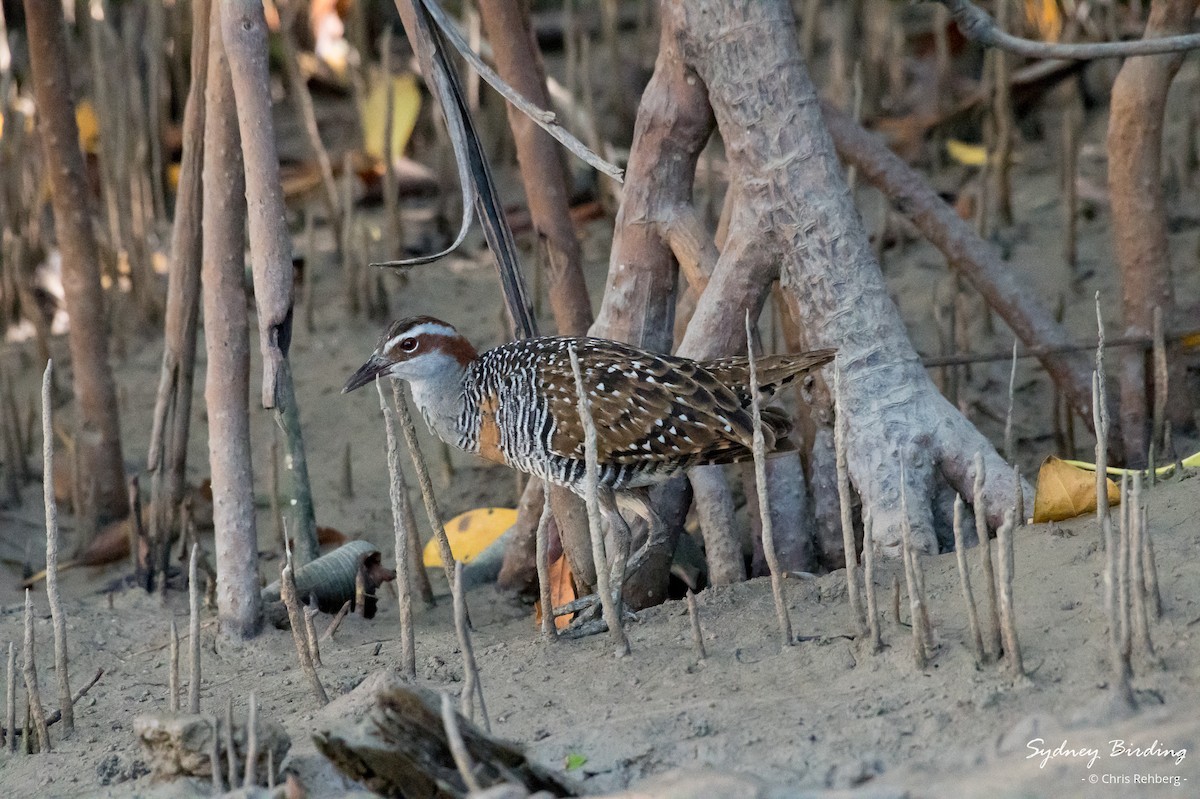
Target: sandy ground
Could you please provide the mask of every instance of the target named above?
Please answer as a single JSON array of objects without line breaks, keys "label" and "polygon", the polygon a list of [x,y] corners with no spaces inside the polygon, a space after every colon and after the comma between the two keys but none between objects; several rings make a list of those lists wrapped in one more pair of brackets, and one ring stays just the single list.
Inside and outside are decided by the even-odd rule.
[{"label": "sandy ground", "polygon": [[[643,612],[629,630],[634,654],[617,660],[606,637],[546,645],[537,636],[530,609],[481,586],[468,594],[483,685],[496,733],[526,746],[531,757],[592,793],[622,789],[675,769],[746,774],[777,790],[769,795],[950,796],[1188,796],[1200,793],[1200,572],[1188,566],[1200,542],[1200,496],[1195,479],[1161,486],[1150,494],[1150,520],[1163,587],[1164,615],[1151,631],[1161,663],[1135,662],[1134,688],[1143,712],[1128,720],[1110,714],[1102,578],[1104,558],[1091,520],[1021,528],[1016,537],[1016,617],[1029,678],[1013,681],[997,664],[977,665],[971,655],[953,554],[924,560],[938,652],[924,671],[914,667],[906,600],[898,622],[891,615],[891,585],[899,564],[883,563],[878,578],[886,649],[876,656],[853,639],[843,573],[788,578],[785,589],[799,644],[780,652],[767,580],[705,591],[698,598],[709,658],[697,661],[682,601]],[[111,607],[96,591],[121,574],[117,568],[64,574],[73,685],[79,685],[101,667],[106,673],[76,709],[77,731],[67,740],[53,727],[54,753],[31,757],[0,755],[0,796],[163,796],[207,793],[204,785],[152,783],[132,732],[136,717],[166,711],[168,623],[186,624],[186,598],[173,594],[166,605],[136,591],[118,593]],[[378,406],[370,392],[340,396],[341,384],[373,347],[381,325],[347,316],[339,273],[328,252],[316,285],[315,331],[298,324],[292,353],[319,522],[390,549],[391,525]],[[271,628],[250,645],[234,646],[203,629],[203,710],[219,713],[230,696],[240,717],[255,690],[262,716],[282,724],[294,742],[288,763],[313,796],[338,796],[350,790],[314,750],[309,735],[351,713],[342,697],[374,673],[393,668],[398,656],[396,607],[386,592],[374,621],[350,617],[323,651],[322,677],[336,704],[320,711],[295,665],[290,635]],[[1081,337],[1093,331],[1091,296],[1100,289],[1110,319],[1117,318],[1106,207],[1081,224],[1081,264],[1074,276],[1061,262],[1054,152],[1027,146],[1017,180],[1018,225],[1003,235],[1015,267],[1047,297],[1065,296],[1067,321]],[[492,269],[483,256],[418,269],[405,283],[388,277],[393,315],[427,313],[455,322],[483,349],[503,337]],[[937,352],[932,306],[949,282],[941,257],[915,241],[888,254],[884,273],[921,351]],[[139,462],[146,446],[161,351],[155,338],[129,337],[117,369],[127,459]],[[457,695],[463,673],[445,596],[437,608],[417,614],[418,669],[421,684]],[[1028,473],[1053,448],[1049,383],[1032,365],[1019,368],[1017,429],[1021,461]],[[446,516],[474,507],[514,502],[512,474],[455,454],[453,476],[437,483]],[[999,440],[1008,366],[976,367],[962,404],[986,433]],[[27,487],[25,508],[0,515],[7,559],[40,550],[40,485]],[[0,563],[0,646],[21,638],[19,565]],[[1185,192],[1172,207],[1176,263],[1195,265],[1198,223]],[[44,595],[38,592],[36,630],[43,691],[53,697],[51,633]],[[598,298],[609,242],[604,222],[585,231],[590,283]],[[271,426],[267,413],[253,412],[257,491],[264,498]],[[1103,118],[1092,115],[1081,172],[1102,183]],[[202,379],[197,381],[191,472],[200,479],[207,449]],[[1091,768],[1083,757],[1030,757],[1034,739],[1100,752]],[[975,314],[971,342],[977,350],[1002,349],[1012,341],[1001,324],[989,335]],[[1181,758],[1111,756],[1114,742],[1188,752]],[[1200,269],[1177,269],[1181,303],[1200,298]],[[351,446],[354,496],[341,495],[341,458]],[[258,522],[263,549],[270,549],[271,528],[264,501]],[[861,201],[870,226],[879,202],[865,189]],[[1179,786],[1134,783],[1147,775],[1180,780]],[[584,757],[583,766],[565,773],[567,755]],[[33,372],[27,371],[20,396],[33,393]],[[261,565],[272,580],[280,567],[277,558]]]}]

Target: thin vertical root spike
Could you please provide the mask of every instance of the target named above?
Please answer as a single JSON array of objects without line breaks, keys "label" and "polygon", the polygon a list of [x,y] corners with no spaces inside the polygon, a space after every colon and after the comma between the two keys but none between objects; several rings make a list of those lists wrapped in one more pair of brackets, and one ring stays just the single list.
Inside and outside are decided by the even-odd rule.
[{"label": "thin vertical root spike", "polygon": [[873,530],[873,519],[869,510],[864,509],[863,521],[864,531],[863,549],[864,571],[864,584],[869,638],[871,651],[878,652],[882,649],[879,615],[877,604],[877,592],[875,582],[875,560]]},{"label": "thin vertical root spike", "polygon": [[986,518],[986,506],[983,491],[985,476],[985,469],[982,454],[977,452],[974,457],[973,464],[975,475],[973,487],[973,507],[982,567],[982,578],[985,584],[987,624],[985,635],[986,650],[988,658],[999,659],[1002,647],[996,581],[990,538]]},{"label": "thin vertical root spike", "polygon": [[481,791],[481,787],[474,774],[474,768],[459,729],[450,697],[446,693],[441,693],[441,712],[443,724],[448,744],[457,769],[469,792],[473,794]]},{"label": "thin vertical root spike", "polygon": [[765,453],[765,441],[762,428],[757,369],[753,346],[753,339],[749,309],[745,317],[753,429],[753,455],[755,478],[761,522],[761,530],[764,552],[770,571],[773,597],[781,641],[781,648],[786,650],[792,643],[792,631],[785,598],[781,568],[774,545],[773,528],[769,505],[769,494],[766,482]]},{"label": "thin vertical root spike", "polygon": [[689,587],[686,594],[686,599],[692,637],[694,647],[699,660],[704,660],[707,656],[703,640],[703,635],[700,623],[695,595]]},{"label": "thin vertical root spike", "polygon": [[467,718],[473,718],[472,707],[472,699],[477,699],[484,728],[490,733],[491,728],[470,634],[467,609],[461,577],[463,568],[461,561],[456,561],[454,566],[455,574],[452,593],[455,628],[463,658],[464,672],[464,686],[460,703],[462,715]]},{"label": "thin vertical root spike", "polygon": [[985,661],[985,655],[977,611],[972,591],[966,553],[963,526],[964,503],[960,496],[956,496],[954,505],[953,526],[956,560],[960,578],[960,584],[967,613],[970,634],[977,663],[982,665]]},{"label": "thin vertical root spike", "polygon": [[389,494],[393,519],[393,538],[399,611],[401,646],[401,671],[411,679],[416,677],[415,633],[413,626],[412,593],[410,582],[411,560],[408,555],[409,526],[412,522],[412,513],[402,475],[399,460],[398,443],[391,411],[388,407],[381,382],[375,381],[385,425],[386,455],[389,477]]},{"label": "thin vertical root spike", "polygon": [[[846,572],[847,591],[852,615],[859,635],[864,637],[868,632],[859,588],[857,556],[851,510],[850,485],[847,460],[847,437],[848,414],[844,412],[841,385],[840,359],[835,359],[834,367],[835,422],[834,435],[835,457],[840,516]],[[855,75],[860,76],[858,66]]]},{"label": "thin vertical root spike", "polygon": [[1011,676],[1018,678],[1024,676],[1023,661],[1016,628],[1013,589],[1014,552],[1013,533],[1015,525],[1013,513],[1009,511],[997,533],[999,556],[999,568],[1000,612],[1006,658]]},{"label": "thin vertical root spike", "polygon": [[188,575],[189,607],[189,679],[188,712],[193,714],[200,713],[200,691],[202,675],[201,670],[199,594],[198,579],[198,545],[193,543],[190,553]]},{"label": "thin vertical root spike", "polygon": [[598,477],[599,473],[596,429],[591,414],[577,352],[573,346],[568,350],[574,377],[579,417],[584,431],[585,455],[585,504],[588,520],[593,560],[595,566],[597,592],[600,597],[603,616],[616,645],[616,653],[618,657],[629,654],[630,648],[621,617],[622,608],[614,601],[614,587],[610,585],[609,569],[605,567],[608,562],[601,528]]}]

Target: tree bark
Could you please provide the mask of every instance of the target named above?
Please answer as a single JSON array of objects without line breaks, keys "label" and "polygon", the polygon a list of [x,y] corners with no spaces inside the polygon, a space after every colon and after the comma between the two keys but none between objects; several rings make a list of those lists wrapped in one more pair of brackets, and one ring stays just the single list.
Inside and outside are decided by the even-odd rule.
[{"label": "tree bark", "polygon": [[[1161,176],[1163,124],[1169,88],[1186,55],[1183,53],[1127,58],[1113,85],[1107,143],[1109,184],[1114,242],[1121,276],[1123,336],[1151,336],[1154,308],[1159,306],[1169,329],[1175,310],[1165,204]],[[1148,446],[1147,427],[1147,359],[1144,350],[1131,348],[1119,356],[1120,423],[1126,462],[1136,466],[1144,464]],[[1144,38],[1186,33],[1200,3],[1195,0],[1153,0]],[[1167,404],[1169,417],[1177,428],[1191,423],[1184,364],[1180,358],[1169,358],[1170,380]]]},{"label": "tree bark", "polygon": [[[569,182],[558,144],[529,118],[509,103],[508,120],[514,136],[524,189],[534,229],[540,239],[544,238],[548,249],[546,262],[550,304],[560,335],[583,335],[594,320],[583,273],[581,249],[569,211]],[[551,108],[543,65],[530,20],[528,0],[479,0],[478,5],[483,25],[491,42],[498,74],[528,100],[543,109]]]},{"label": "tree bark", "polygon": [[[1073,343],[1066,331],[1042,302],[1000,258],[992,246],[987,243],[942,200],[924,178],[876,138],[842,112],[823,104],[823,116],[839,155],[877,189],[944,254],[950,267],[966,278],[1027,347],[1059,347]],[[1051,353],[1040,357],[1041,363],[1067,398],[1073,411],[1090,427],[1092,423],[1091,400],[1091,366],[1087,358],[1074,353]],[[1110,442],[1118,445],[1120,438],[1114,424]]]},{"label": "tree bark", "polygon": [[318,549],[315,520],[306,456],[288,356],[293,322],[293,263],[272,120],[266,20],[260,0],[228,0],[220,4],[223,38],[231,69],[244,161],[248,227],[263,367],[262,405],[275,411],[275,420],[284,433],[287,450],[283,475],[289,530],[294,540],[297,566],[316,558]]},{"label": "tree bark", "polygon": [[706,88],[724,141],[737,193],[726,245],[687,334],[703,340],[696,348],[731,347],[737,329],[727,318],[729,299],[740,294],[760,306],[773,264],[780,264],[783,290],[791,295],[811,346],[839,348],[843,385],[842,412],[848,416],[848,465],[855,488],[874,511],[876,543],[892,554],[901,551],[900,459],[904,459],[914,542],[924,551],[937,551],[932,509],[940,480],[969,496],[973,453],[982,452],[986,460],[990,523],[997,527],[1015,498],[1016,478],[988,441],[939,394],[926,374],[887,291],[824,122],[814,88],[798,51],[798,36],[791,7],[782,0],[667,0],[661,8],[665,39],[674,35],[675,45]]},{"label": "tree bark", "polygon": [[[191,81],[184,113],[183,145],[171,243],[171,264],[168,282],[165,316],[164,350],[147,464],[149,471],[154,475],[152,489],[152,511],[156,517],[153,521],[164,556],[174,538],[175,515],[184,495],[200,299],[205,109],[210,23],[210,0],[192,0],[192,27]],[[155,572],[166,567],[165,561],[156,565]]]},{"label": "tree bark", "polygon": [[202,270],[207,368],[205,395],[209,424],[208,440],[214,507],[213,511],[216,540],[218,616],[223,634],[237,638],[254,637],[261,626],[261,615],[248,403],[249,385],[249,342],[244,269],[244,252],[246,204],[242,158],[230,70],[222,40],[219,6],[212,7],[207,75],[203,192],[203,263]]},{"label": "tree bark", "polygon": [[69,343],[72,362],[72,380],[81,432],[78,443],[83,466],[94,481],[96,508],[102,517],[123,518],[129,511],[121,446],[118,408],[113,378],[108,359],[108,339],[95,240],[83,158],[78,145],[78,135],[67,56],[68,51],[62,3],[25,0],[26,23],[43,154],[51,189],[56,235],[62,254],[62,280],[67,310],[70,317]]},{"label": "tree bark", "polygon": [[[582,254],[569,207],[569,180],[557,142],[517,108],[507,104],[508,121],[514,136],[518,161],[533,228],[545,254],[544,262],[550,306],[560,335],[583,335],[593,321],[592,308],[582,270]],[[498,74],[526,98],[544,110],[551,107],[542,60],[531,24],[528,1],[480,0],[478,7],[485,30],[491,42]],[[506,553],[503,584],[517,585],[536,581],[533,543],[542,507],[540,481],[530,480],[521,504],[534,512],[520,515],[517,534]],[[581,501],[565,488],[551,487],[557,506],[579,503],[577,511],[566,516],[583,521]]]}]

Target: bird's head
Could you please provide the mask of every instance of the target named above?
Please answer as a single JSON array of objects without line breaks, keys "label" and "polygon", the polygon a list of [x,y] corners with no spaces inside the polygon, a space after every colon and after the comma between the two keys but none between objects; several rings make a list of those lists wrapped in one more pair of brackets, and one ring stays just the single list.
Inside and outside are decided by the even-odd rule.
[{"label": "bird's head", "polygon": [[392,323],[381,338],[373,354],[349,379],[343,388],[343,393],[350,392],[367,384],[378,377],[385,375],[411,381],[420,381],[436,378],[451,372],[459,373],[479,355],[473,346],[450,324],[428,316],[408,317]]}]

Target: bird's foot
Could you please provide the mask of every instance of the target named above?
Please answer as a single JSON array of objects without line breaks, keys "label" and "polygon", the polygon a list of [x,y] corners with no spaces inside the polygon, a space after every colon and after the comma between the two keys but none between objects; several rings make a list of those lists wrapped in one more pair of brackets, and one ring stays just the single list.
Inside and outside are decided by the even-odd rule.
[{"label": "bird's foot", "polygon": [[[590,594],[554,609],[555,617],[572,613],[576,614],[570,625],[560,633],[560,637],[575,639],[605,632],[609,629],[603,617],[603,607],[598,594]],[[621,611],[623,621],[637,620],[637,615],[622,602]]]}]

